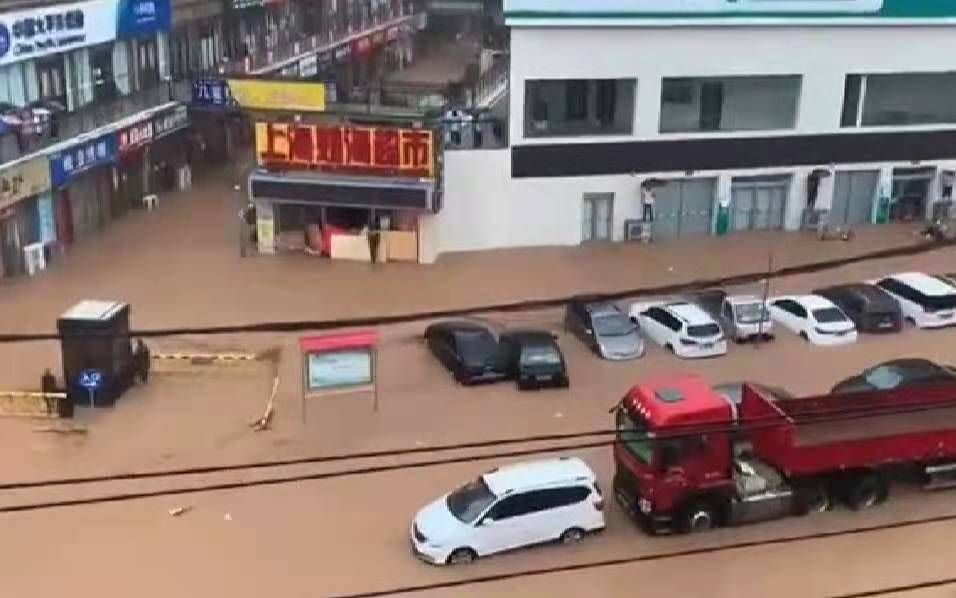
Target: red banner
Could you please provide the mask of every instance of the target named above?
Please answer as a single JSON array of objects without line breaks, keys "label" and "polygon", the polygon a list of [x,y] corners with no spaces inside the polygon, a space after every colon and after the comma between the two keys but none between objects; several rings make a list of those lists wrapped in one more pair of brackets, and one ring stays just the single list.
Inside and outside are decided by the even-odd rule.
[{"label": "red banner", "polygon": [[434,179],[434,136],[431,130],[379,127],[331,126],[308,124],[256,123],[256,151],[258,163],[268,168],[329,171],[347,174]]}]

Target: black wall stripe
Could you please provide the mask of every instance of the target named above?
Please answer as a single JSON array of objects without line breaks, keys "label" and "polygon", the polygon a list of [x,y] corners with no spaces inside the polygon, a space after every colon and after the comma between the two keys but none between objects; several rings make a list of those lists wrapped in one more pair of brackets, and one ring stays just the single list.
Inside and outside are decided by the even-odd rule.
[{"label": "black wall stripe", "polygon": [[585,176],[670,171],[688,171],[792,166],[809,166],[866,162],[927,160],[956,158],[956,130],[937,131],[798,135],[752,138],[723,138],[597,143],[578,143],[514,146],[512,150],[512,178]]},{"label": "black wall stripe", "polygon": [[354,207],[359,208],[388,208],[429,210],[431,205],[429,192],[425,189],[398,187],[362,187],[319,182],[285,181],[262,180],[253,178],[251,185],[252,197],[308,203],[319,205]]}]

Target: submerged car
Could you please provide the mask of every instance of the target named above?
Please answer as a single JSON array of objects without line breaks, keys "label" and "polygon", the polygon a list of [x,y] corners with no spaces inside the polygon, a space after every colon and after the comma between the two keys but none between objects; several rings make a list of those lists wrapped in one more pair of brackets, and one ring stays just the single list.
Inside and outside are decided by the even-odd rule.
[{"label": "submerged car", "polygon": [[779,296],[770,300],[770,312],[774,320],[784,327],[789,329],[811,344],[822,346],[834,346],[855,343],[857,339],[856,326],[839,308],[826,298],[815,295]]},{"label": "submerged car", "polygon": [[727,353],[727,343],[722,330],[712,317],[698,306],[684,301],[636,303],[630,307],[630,316],[637,324],[646,337],[680,358],[700,358],[720,356]]},{"label": "submerged car", "polygon": [[641,357],[644,352],[644,343],[635,324],[614,304],[606,301],[589,301],[582,299],[575,299],[568,304],[565,316],[565,329],[576,336],[596,353],[605,359],[612,360],[629,360]]},{"label": "submerged car", "polygon": [[956,381],[956,369],[951,366],[941,365],[925,359],[917,358],[906,358],[883,362],[865,370],[860,374],[846,379],[836,384],[832,389],[832,393],[842,393],[863,392],[894,389],[919,385],[931,385]]},{"label": "submerged car", "polygon": [[548,387],[568,388],[569,383],[564,356],[557,344],[554,335],[550,332],[534,330],[515,330],[502,333],[499,339],[499,347],[507,376],[514,379],[521,390]]},{"label": "submerged car", "polygon": [[446,565],[470,563],[479,557],[526,546],[554,541],[570,544],[579,541],[587,534],[605,528],[604,501],[594,473],[587,464],[577,458],[559,458],[511,465],[495,469],[432,502],[415,515],[410,531],[412,548],[416,556],[431,564]]},{"label": "submerged car", "polygon": [[425,340],[431,352],[453,375],[460,384],[475,384],[503,380],[506,376],[500,355],[498,341],[489,328],[478,323],[469,321],[447,321],[430,325],[425,332]]},{"label": "submerged car", "polygon": [[854,324],[859,332],[876,333],[899,332],[902,327],[902,315],[899,305],[893,297],[875,285],[860,283],[836,285],[816,290],[814,294],[824,297],[841,309],[844,313]]},{"label": "submerged car", "polygon": [[944,277],[937,277],[918,272],[910,272],[896,274],[874,281],[876,285],[891,295],[898,302],[905,320],[910,322],[919,328],[937,328],[956,325],[956,286]]}]

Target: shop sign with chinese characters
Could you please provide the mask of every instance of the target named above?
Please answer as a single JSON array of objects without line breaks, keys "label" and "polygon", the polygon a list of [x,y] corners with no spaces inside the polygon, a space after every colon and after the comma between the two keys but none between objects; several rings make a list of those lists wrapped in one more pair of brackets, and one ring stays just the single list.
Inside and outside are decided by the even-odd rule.
[{"label": "shop sign with chinese characters", "polygon": [[172,133],[187,126],[189,122],[188,115],[188,109],[184,106],[178,106],[173,110],[154,117],[153,121],[153,132],[152,130],[153,139],[158,139],[164,136]]},{"label": "shop sign with chinese characters", "polygon": [[198,79],[193,83],[192,92],[192,103],[196,105],[222,107],[226,107],[234,105],[234,101],[231,95],[228,83],[223,79]]},{"label": "shop sign with chinese characters", "polygon": [[62,187],[75,177],[84,172],[96,167],[114,162],[116,157],[116,138],[112,133],[85,142],[65,150],[54,153],[50,157],[50,168],[52,185],[56,188]]},{"label": "shop sign with chinese characters", "polygon": [[51,188],[49,161],[44,157],[39,157],[15,165],[0,171],[0,211],[4,211],[20,201],[47,191]]},{"label": "shop sign with chinese characters", "polygon": [[435,179],[434,136],[432,130],[385,127],[333,126],[310,124],[256,123],[256,151],[258,163],[268,168],[279,169],[312,170],[357,175]]}]

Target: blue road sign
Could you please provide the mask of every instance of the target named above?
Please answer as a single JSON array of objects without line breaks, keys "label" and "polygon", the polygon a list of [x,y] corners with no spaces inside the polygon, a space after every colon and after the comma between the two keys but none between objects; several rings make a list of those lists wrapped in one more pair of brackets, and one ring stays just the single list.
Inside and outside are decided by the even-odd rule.
[{"label": "blue road sign", "polygon": [[79,385],[92,392],[98,390],[102,385],[103,381],[103,377],[100,371],[93,369],[88,369],[81,372],[78,381]]}]

